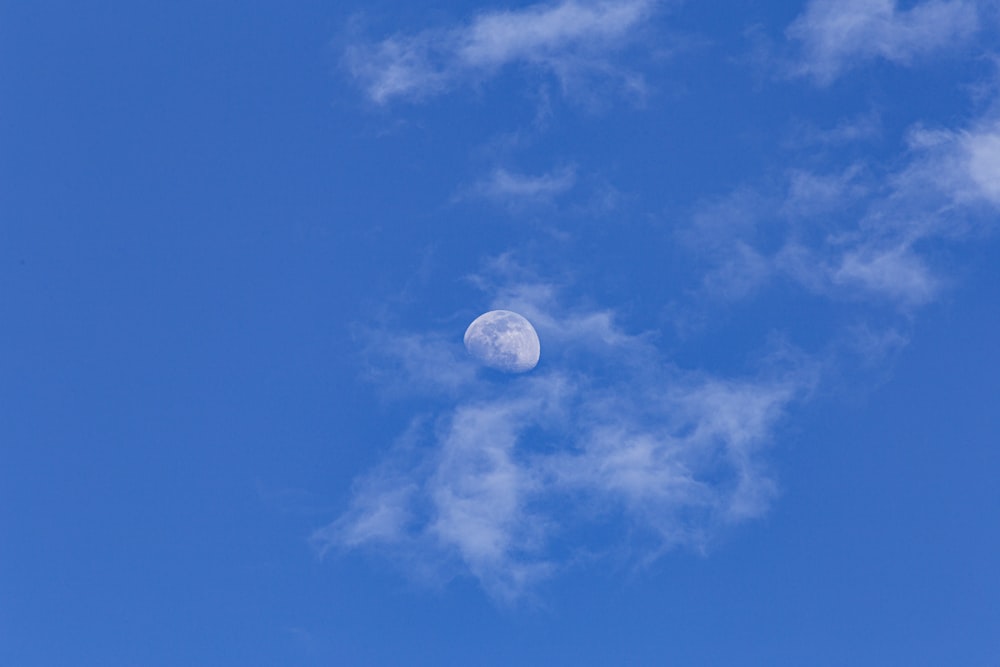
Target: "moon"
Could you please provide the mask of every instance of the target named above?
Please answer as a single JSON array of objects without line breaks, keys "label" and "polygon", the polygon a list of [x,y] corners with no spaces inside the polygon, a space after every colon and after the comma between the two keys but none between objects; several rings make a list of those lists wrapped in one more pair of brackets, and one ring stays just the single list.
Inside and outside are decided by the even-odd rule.
[{"label": "moon", "polygon": [[470,355],[487,367],[510,373],[521,373],[529,371],[537,365],[540,354],[540,343],[536,332],[530,322],[518,313],[506,310],[493,310],[479,316],[468,327],[464,336],[464,343]]}]

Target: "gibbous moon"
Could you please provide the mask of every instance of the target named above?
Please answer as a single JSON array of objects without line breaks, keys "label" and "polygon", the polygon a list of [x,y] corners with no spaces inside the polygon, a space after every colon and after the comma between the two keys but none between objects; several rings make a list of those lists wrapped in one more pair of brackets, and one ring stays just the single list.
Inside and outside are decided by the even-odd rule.
[{"label": "gibbous moon", "polygon": [[540,344],[536,331],[527,319],[515,312],[504,310],[494,310],[481,315],[470,324],[464,335],[464,343],[469,353],[484,365],[504,372],[521,373],[533,369],[538,362],[540,354]]}]

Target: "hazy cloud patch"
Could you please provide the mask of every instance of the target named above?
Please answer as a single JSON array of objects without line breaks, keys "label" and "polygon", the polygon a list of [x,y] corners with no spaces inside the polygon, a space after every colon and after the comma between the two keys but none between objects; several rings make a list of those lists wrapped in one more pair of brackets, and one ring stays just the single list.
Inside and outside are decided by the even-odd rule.
[{"label": "hazy cloud patch", "polygon": [[809,77],[821,85],[829,84],[843,72],[866,61],[882,59],[899,64],[908,64],[918,57],[953,47],[965,41],[975,33],[979,24],[976,3],[966,0],[924,0],[907,9],[899,9],[896,0],[812,0],[801,15],[787,28],[786,35],[801,46],[800,56],[793,70],[795,74]]},{"label": "hazy cloud patch", "polygon": [[565,166],[546,173],[535,175],[524,174],[497,167],[486,177],[480,180],[461,194],[460,198],[472,197],[515,208],[540,204],[549,204],[557,197],[566,193],[573,189],[577,181],[576,170],[571,166]]},{"label": "hazy cloud patch", "polygon": [[825,172],[799,168],[787,170],[779,188],[758,191],[745,186],[696,208],[678,238],[709,261],[702,276],[700,293],[729,301],[752,296],[763,286],[776,279],[789,279],[814,294],[843,299],[866,298],[882,299],[906,311],[934,300],[947,282],[918,248],[930,240],[962,240],[974,229],[991,226],[1000,200],[1000,125],[993,111],[959,129],[936,129],[919,126],[910,129],[895,170],[878,170],[875,164],[854,163],[838,172]]},{"label": "hazy cloud patch", "polygon": [[969,176],[981,196],[994,204],[1000,204],[1000,129],[971,135],[966,138],[964,147],[967,154]]},{"label": "hazy cloud patch", "polygon": [[938,281],[920,258],[906,245],[885,248],[866,247],[850,251],[843,256],[830,277],[835,284],[855,286],[906,305],[919,305],[931,300],[938,290]]},{"label": "hazy cloud patch", "polygon": [[397,99],[417,100],[440,93],[460,84],[481,82],[495,75],[505,66],[519,63],[553,74],[565,89],[593,77],[618,79],[627,89],[642,89],[641,79],[615,66],[610,59],[613,54],[634,40],[642,22],[650,16],[654,7],[653,0],[562,0],[561,2],[537,4],[514,10],[488,11],[459,26],[408,34],[397,34],[374,43],[356,42],[346,49],[344,57],[348,70],[373,102],[381,105]]},{"label": "hazy cloud patch", "polygon": [[820,127],[811,123],[800,121],[796,122],[784,143],[788,148],[813,150],[817,147],[831,148],[877,139],[883,134],[883,122],[880,114],[874,110],[842,119],[831,127]]}]

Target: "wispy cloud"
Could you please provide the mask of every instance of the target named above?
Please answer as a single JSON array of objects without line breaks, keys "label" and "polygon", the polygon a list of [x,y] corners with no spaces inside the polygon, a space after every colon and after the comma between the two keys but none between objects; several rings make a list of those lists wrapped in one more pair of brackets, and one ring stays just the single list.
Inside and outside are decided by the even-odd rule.
[{"label": "wispy cloud", "polygon": [[572,189],[576,183],[576,170],[572,167],[563,167],[537,176],[514,172],[498,167],[467,190],[466,196],[471,196],[486,199],[494,203],[517,207],[532,204],[547,203]]},{"label": "wispy cloud", "polygon": [[841,146],[853,143],[877,139],[882,133],[882,120],[880,114],[873,110],[858,115],[842,119],[832,127],[824,128],[800,121],[793,128],[788,138],[784,143],[789,149],[800,149],[822,147],[829,148]]},{"label": "wispy cloud", "polygon": [[381,328],[365,328],[357,330],[356,335],[364,341],[364,352],[368,361],[365,371],[367,379],[379,385],[391,396],[405,395],[415,391],[432,394],[455,395],[475,377],[476,369],[463,350],[448,343],[448,339],[439,334],[392,334]]},{"label": "wispy cloud", "polygon": [[868,292],[878,294],[906,305],[925,303],[935,296],[938,289],[938,281],[921,259],[907,244],[885,248],[865,247],[845,253],[829,276],[834,284],[860,288]]},{"label": "wispy cloud", "polygon": [[963,130],[945,130],[920,127],[914,129],[909,136],[910,147],[919,158],[897,177],[898,187],[912,193],[927,192],[944,194],[952,203],[959,205],[987,204],[1000,207],[1000,113],[994,111]]},{"label": "wispy cloud", "polygon": [[[694,246],[711,261],[702,278],[699,294],[730,301],[751,297],[772,282],[783,279],[793,281],[809,292],[839,299],[879,299],[905,310],[929,302],[939,292],[940,280],[912,248],[925,235],[915,227],[909,231],[888,225],[870,228],[873,212],[862,212],[853,218],[842,211],[830,210],[830,182],[815,190],[810,184],[808,191],[816,198],[803,201],[804,192],[796,189],[794,175],[783,200],[757,199],[758,207],[740,212],[754,220],[754,232],[750,234],[731,232],[728,236],[712,230],[724,228],[725,218],[718,218],[727,208],[726,204],[711,204],[698,216],[695,228],[686,232],[688,239],[699,234],[713,234],[714,246],[702,240]],[[705,218],[713,219],[713,226],[705,226]]]},{"label": "wispy cloud", "polygon": [[345,62],[351,74],[376,104],[384,104],[396,99],[419,99],[443,92],[458,84],[480,82],[494,75],[506,65],[520,63],[547,71],[556,76],[565,88],[575,81],[595,74],[617,78],[632,89],[642,88],[641,80],[611,65],[610,55],[633,40],[642,22],[653,10],[654,0],[562,0],[561,2],[538,4],[515,10],[485,12],[459,26],[410,34],[397,34],[375,43],[355,43],[346,50]]},{"label": "wispy cloud", "polygon": [[955,46],[970,37],[979,28],[976,4],[969,0],[924,0],[907,9],[898,8],[896,0],[812,0],[801,15],[787,28],[787,37],[801,44],[801,53],[793,72],[811,78],[821,85],[829,84],[844,71],[869,60],[882,59],[899,64],[908,64],[918,57]]},{"label": "wispy cloud", "polygon": [[[703,549],[720,528],[763,514],[777,491],[762,453],[790,402],[803,395],[813,380],[811,369],[799,365],[753,377],[725,378],[679,370],[663,359],[647,337],[623,331],[610,310],[565,307],[555,284],[513,278],[508,257],[493,264],[494,276],[480,282],[493,287],[493,306],[517,309],[531,319],[542,339],[543,359],[535,373],[503,380],[486,374],[465,378],[459,400],[450,400],[415,425],[377,468],[357,481],[349,509],[339,518],[313,535],[320,550],[364,548],[383,553],[417,573],[471,574],[498,600],[512,603],[531,593],[534,584],[582,559],[626,551],[638,563],[678,546]],[[440,359],[461,348],[460,337],[428,336],[426,344],[449,349]],[[424,387],[444,387],[438,382],[424,382]],[[405,365],[421,374],[419,363]]]},{"label": "wispy cloud", "polygon": [[994,109],[960,129],[911,128],[895,171],[878,170],[876,165],[856,163],[838,172],[828,173],[803,169],[789,169],[778,191],[758,191],[745,187],[700,207],[679,236],[687,245],[709,261],[700,293],[731,300],[751,296],[770,282],[782,278],[794,281],[812,293],[844,299],[877,298],[908,310],[935,299],[947,281],[918,249],[927,242],[965,238],[972,230],[988,224],[1000,204],[1000,122]]},{"label": "wispy cloud", "polygon": [[968,135],[964,138],[962,147],[967,155],[967,167],[969,178],[975,186],[977,194],[981,197],[996,205],[1000,205],[1000,124],[987,130]]}]

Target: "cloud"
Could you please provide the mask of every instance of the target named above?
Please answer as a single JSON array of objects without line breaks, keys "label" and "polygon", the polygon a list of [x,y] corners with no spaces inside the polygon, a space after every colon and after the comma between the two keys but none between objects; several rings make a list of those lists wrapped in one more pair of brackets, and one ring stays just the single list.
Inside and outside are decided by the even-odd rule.
[{"label": "cloud", "polygon": [[799,63],[794,69],[796,74],[809,77],[821,85],[829,84],[844,71],[869,60],[882,59],[898,64],[908,64],[918,57],[949,48],[968,39],[978,28],[976,4],[968,0],[925,0],[906,10],[899,10],[896,0],[812,0],[804,12],[786,30],[787,37],[802,44]]},{"label": "cloud", "polygon": [[633,40],[642,23],[652,12],[654,0],[563,0],[556,3],[538,4],[515,10],[485,12],[457,27],[391,36],[376,43],[355,43],[345,51],[345,65],[374,103],[385,104],[395,99],[417,100],[441,93],[459,84],[480,82],[495,75],[507,65],[521,64],[549,72],[557,77],[565,88],[580,78],[595,74],[619,78],[632,88],[641,88],[641,82],[610,65],[609,56]]},{"label": "cloud", "polygon": [[920,251],[932,241],[958,241],[977,231],[993,229],[1000,199],[1000,112],[995,108],[957,129],[911,127],[901,154],[893,161],[896,170],[879,170],[875,164],[855,163],[839,171],[825,172],[798,168],[786,170],[778,188],[755,190],[746,186],[697,207],[678,238],[707,263],[698,293],[726,301],[751,297],[775,280],[791,280],[812,294],[840,299],[882,300],[907,311],[936,299],[948,281],[936,272],[929,258]]},{"label": "cloud", "polygon": [[781,203],[781,213],[786,216],[799,219],[816,217],[845,207],[845,202],[850,203],[865,197],[868,187],[863,178],[864,169],[859,164],[853,164],[839,172],[831,173],[819,173],[803,169],[790,169],[787,174],[787,190]]},{"label": "cloud", "polygon": [[909,337],[893,327],[877,331],[867,324],[856,324],[847,328],[845,338],[848,351],[854,354],[861,362],[864,367],[875,367],[881,364],[884,360],[893,356],[908,345]]},{"label": "cloud", "polygon": [[994,111],[963,130],[947,130],[916,127],[909,135],[910,147],[916,158],[897,178],[898,188],[913,192],[936,193],[944,196],[955,205],[974,206],[979,205],[1000,206],[1000,120]]},{"label": "cloud", "polygon": [[[513,603],[530,596],[536,584],[582,559],[625,553],[638,564],[676,547],[704,548],[721,528],[764,514],[777,491],[762,454],[787,407],[806,392],[813,379],[810,369],[800,365],[754,377],[726,378],[682,371],[664,360],[648,337],[623,331],[610,310],[565,307],[558,287],[547,282],[518,280],[510,256],[500,258],[480,284],[492,286],[492,306],[515,309],[530,317],[543,343],[543,360],[534,373],[503,378],[485,373],[466,378],[457,399],[441,383],[425,382],[422,386],[442,388],[440,408],[415,423],[379,466],[356,481],[349,508],[334,522],[316,531],[313,541],[322,551],[364,549],[383,554],[412,572],[446,577],[464,573],[475,578],[498,601]],[[432,333],[418,350],[431,346],[460,349],[460,335],[447,339]],[[404,365],[421,374],[421,363]]]},{"label": "cloud", "polygon": [[830,276],[834,284],[856,286],[872,293],[879,294],[906,305],[918,305],[931,300],[938,290],[938,283],[924,263],[906,244],[885,248],[864,247],[845,253]]},{"label": "cloud", "polygon": [[842,119],[832,127],[822,128],[800,121],[792,130],[788,139],[784,142],[787,147],[794,149],[814,149],[818,147],[828,148],[841,146],[857,142],[869,141],[880,137],[882,133],[882,120],[880,114],[873,110],[855,116]]},{"label": "cloud", "polygon": [[969,177],[974,185],[979,196],[996,205],[1000,205],[1000,128],[995,128],[990,131],[969,135],[963,139],[963,148],[967,155],[967,168]]},{"label": "cloud", "polygon": [[[729,301],[752,297],[769,284],[780,279],[790,280],[812,294],[839,299],[880,299],[905,310],[926,303],[936,296],[942,283],[912,247],[929,233],[915,222],[908,226],[905,219],[879,218],[879,214],[895,215],[882,199],[871,200],[857,213],[839,196],[853,192],[866,192],[864,187],[840,176],[791,172],[783,197],[755,199],[756,207],[743,209],[738,215],[751,220],[751,232],[739,231],[739,222],[726,231],[724,212],[748,201],[741,193],[706,206],[682,237],[712,263],[702,276],[699,294]],[[712,240],[695,240],[701,235],[710,235]]]},{"label": "cloud", "polygon": [[475,375],[476,370],[463,349],[457,349],[444,338],[430,334],[390,334],[383,329],[373,328],[361,328],[355,334],[365,342],[364,350],[367,363],[365,370],[367,379],[379,385],[391,396],[400,396],[416,392],[436,394],[453,395],[461,391]]},{"label": "cloud", "polygon": [[489,200],[493,202],[515,206],[550,202],[556,197],[567,192],[573,188],[576,182],[575,168],[564,167],[544,174],[532,176],[509,171],[503,168],[496,168],[491,174],[474,185],[469,191],[471,195]]}]

